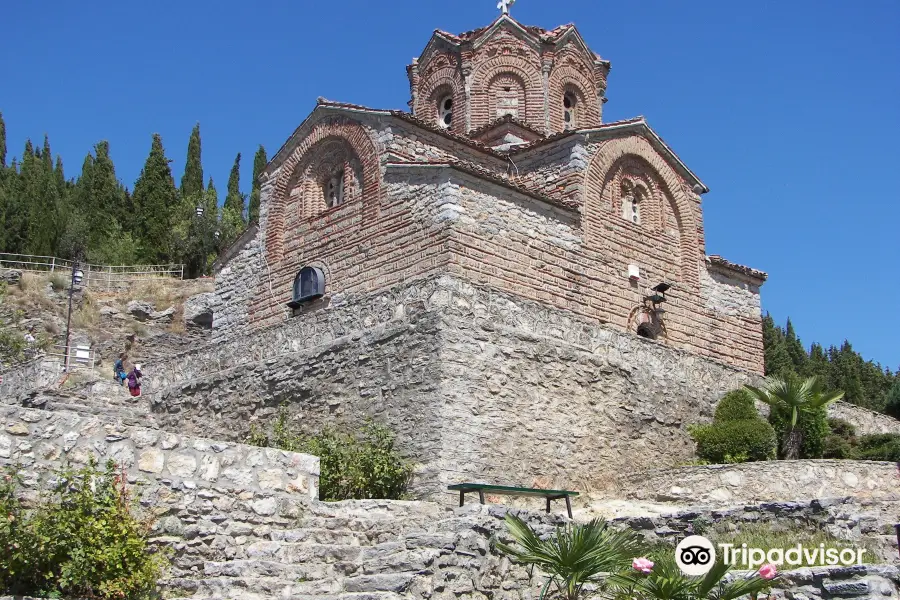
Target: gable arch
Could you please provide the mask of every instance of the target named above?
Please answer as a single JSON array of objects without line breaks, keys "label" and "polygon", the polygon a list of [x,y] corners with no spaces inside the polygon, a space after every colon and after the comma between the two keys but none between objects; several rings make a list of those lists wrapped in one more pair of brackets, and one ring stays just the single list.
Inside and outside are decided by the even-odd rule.
[{"label": "gable arch", "polygon": [[595,126],[600,124],[599,104],[596,87],[593,82],[575,67],[567,65],[555,69],[550,73],[548,89],[548,113],[550,130],[554,132],[564,131],[563,108],[562,102],[565,93],[570,90],[574,92],[579,102],[578,120],[577,127],[582,128]]},{"label": "gable arch", "polygon": [[291,183],[302,175],[302,171],[309,163],[310,153],[315,152],[320,143],[325,142],[333,143],[337,140],[342,140],[353,153],[358,161],[362,177],[360,184],[363,207],[363,220],[367,221],[375,217],[383,197],[380,167],[380,153],[364,127],[358,122],[343,118],[331,118],[314,125],[308,135],[296,147],[282,165],[281,170],[273,190],[266,233],[266,253],[271,260],[279,260],[283,257],[286,208],[290,199]]},{"label": "gable arch", "polygon": [[416,102],[414,112],[417,117],[431,124],[435,124],[438,116],[437,104],[445,93],[449,93],[453,99],[454,110],[451,130],[458,132],[465,130],[465,88],[460,71],[454,59],[449,56],[440,55],[432,59],[435,64],[428,64],[428,73],[417,83]]},{"label": "gable arch", "polygon": [[586,241],[602,228],[604,220],[616,217],[604,203],[604,194],[619,166],[623,161],[632,160],[642,163],[660,183],[660,192],[674,212],[678,227],[682,283],[694,290],[700,290],[700,270],[702,254],[700,245],[698,215],[694,202],[687,196],[682,179],[675,171],[655,150],[648,141],[640,137],[632,137],[609,140],[603,143],[593,157],[583,179],[584,200],[583,205],[585,224],[584,228]]},{"label": "gable arch", "polygon": [[543,129],[543,91],[544,87],[539,68],[520,55],[503,54],[494,57],[480,64],[473,76],[471,107],[472,120],[471,127],[475,129],[496,119],[496,115],[492,113],[495,102],[490,95],[490,84],[503,75],[514,77],[523,83],[524,91],[525,111],[518,114],[518,119],[525,121],[531,125]]}]

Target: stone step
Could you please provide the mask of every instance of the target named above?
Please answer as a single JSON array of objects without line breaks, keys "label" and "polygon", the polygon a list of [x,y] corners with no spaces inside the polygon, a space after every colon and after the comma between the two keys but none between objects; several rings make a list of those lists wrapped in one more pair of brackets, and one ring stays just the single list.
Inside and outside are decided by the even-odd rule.
[{"label": "stone step", "polygon": [[[211,561],[203,564],[203,577],[263,577],[278,578],[291,581],[308,581],[328,579],[339,579],[355,569],[352,563],[335,563],[327,564],[317,563],[287,564],[276,561],[250,560]],[[182,573],[181,577],[190,577],[191,573]]]},{"label": "stone step", "polygon": [[385,542],[397,538],[396,533],[389,531],[381,531],[371,528],[360,530],[320,528],[304,528],[300,529],[273,529],[268,536],[271,541],[278,541],[292,543],[310,543],[333,544],[352,546],[363,546]]}]

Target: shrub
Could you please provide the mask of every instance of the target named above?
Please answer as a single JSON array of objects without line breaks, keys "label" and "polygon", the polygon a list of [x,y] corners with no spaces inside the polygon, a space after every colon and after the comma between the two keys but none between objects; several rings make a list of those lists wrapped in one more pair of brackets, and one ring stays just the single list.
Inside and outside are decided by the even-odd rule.
[{"label": "shrub", "polygon": [[759,420],[760,416],[756,408],[755,403],[750,393],[743,389],[738,389],[727,393],[719,402],[715,410],[714,419],[714,423],[723,423],[732,421],[749,420]]},{"label": "shrub", "polygon": [[852,457],[853,449],[848,440],[838,435],[832,434],[825,438],[824,443],[823,458],[838,459],[847,459]]},{"label": "shrub", "polygon": [[49,281],[51,286],[54,291],[62,291],[67,289],[69,285],[70,279],[65,275],[61,273],[52,273],[49,277]]},{"label": "shrub", "polygon": [[292,430],[286,409],[282,407],[272,426],[272,434],[267,434],[259,427],[253,425],[246,440],[248,444],[310,454],[320,458],[319,496],[323,500],[334,501],[352,499],[401,499],[405,495],[413,469],[398,453],[394,447],[395,436],[384,426],[370,421],[357,431],[350,432],[327,428],[315,435],[307,436]]},{"label": "shrub", "polygon": [[856,427],[849,422],[838,418],[827,418],[828,425],[833,435],[836,435],[846,440],[852,444],[855,442],[856,434]]},{"label": "shrub", "polygon": [[112,461],[101,471],[93,462],[80,470],[64,469],[56,473],[54,486],[33,509],[27,510],[16,495],[18,481],[12,471],[0,480],[0,524],[0,593],[46,597],[82,597],[102,599],[140,599],[153,597],[165,560],[161,555],[150,553],[147,541],[152,524],[132,513],[132,503],[125,485],[124,475],[118,475]]},{"label": "shrub", "polygon": [[[815,409],[799,411],[796,428],[801,433],[802,439],[799,458],[822,458],[825,447],[825,440],[831,433],[828,423],[826,407],[820,407]],[[787,439],[787,435],[791,424],[791,414],[789,410],[780,406],[772,406],[769,415],[769,421],[776,431],[779,442],[779,457],[784,457],[785,452],[784,443]]]},{"label": "shrub", "polygon": [[892,386],[888,393],[884,410],[885,413],[897,419],[900,419],[900,381],[896,381]]},{"label": "shrub", "polygon": [[715,463],[728,463],[769,460],[775,457],[776,439],[775,431],[770,424],[761,419],[716,423],[693,427],[691,433],[697,445],[697,455],[702,459]]},{"label": "shrub", "polygon": [[900,462],[900,435],[896,434],[873,434],[859,437],[856,449],[853,454],[853,457],[860,460],[871,460]]}]

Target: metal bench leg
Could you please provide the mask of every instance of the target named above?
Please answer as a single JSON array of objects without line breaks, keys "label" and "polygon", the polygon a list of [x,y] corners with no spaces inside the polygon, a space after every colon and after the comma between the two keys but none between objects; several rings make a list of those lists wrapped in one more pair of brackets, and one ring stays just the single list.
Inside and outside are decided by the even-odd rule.
[{"label": "metal bench leg", "polygon": [[479,494],[480,504],[485,504],[485,499],[483,490],[479,490]]},{"label": "metal bench leg", "polygon": [[464,506],[465,496],[465,492],[461,490],[460,489],[459,496],[459,505],[460,507]]},{"label": "metal bench leg", "polygon": [[570,498],[568,495],[565,498],[568,515],[568,516],[571,520],[573,517]]},{"label": "metal bench leg", "polygon": [[551,509],[551,500],[548,496],[546,499],[546,513],[549,514]]}]

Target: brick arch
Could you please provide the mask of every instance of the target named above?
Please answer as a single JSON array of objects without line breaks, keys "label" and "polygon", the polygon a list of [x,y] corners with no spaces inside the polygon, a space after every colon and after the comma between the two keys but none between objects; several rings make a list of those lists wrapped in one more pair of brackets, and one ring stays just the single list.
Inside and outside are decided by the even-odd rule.
[{"label": "brick arch", "polygon": [[471,127],[474,129],[494,120],[497,116],[491,112],[495,104],[489,93],[489,84],[499,76],[506,75],[514,76],[524,83],[526,114],[519,113],[518,118],[540,129],[544,129],[543,106],[543,83],[539,68],[521,56],[513,55],[500,55],[479,64],[472,78],[473,83],[471,95]]},{"label": "brick arch", "polygon": [[566,91],[571,88],[576,94],[579,105],[577,112],[577,126],[581,128],[597,126],[601,122],[596,86],[592,81],[576,68],[566,65],[554,69],[550,75],[548,89],[548,110],[550,130],[554,132],[563,131],[564,127],[562,98]]},{"label": "brick arch", "polygon": [[[342,170],[344,183],[344,204],[359,201],[362,191],[362,165],[359,157],[344,137],[330,136],[319,141],[307,152],[295,168],[287,184],[288,199],[285,205],[286,225],[290,227],[294,218],[302,219],[313,217],[327,209],[324,189],[327,181],[336,170]],[[300,194],[295,194],[295,190],[299,190]]]},{"label": "brick arch", "polygon": [[298,166],[302,165],[309,152],[314,152],[319,143],[330,138],[340,138],[346,141],[361,165],[362,175],[362,196],[364,221],[375,217],[384,192],[381,181],[380,162],[380,154],[377,147],[361,124],[355,121],[342,118],[334,118],[316,124],[285,161],[273,190],[266,235],[266,253],[271,260],[280,260],[283,254],[284,234],[287,207],[291,182],[296,179]]},{"label": "brick arch", "polygon": [[[450,55],[442,54],[432,58],[427,69],[427,73],[417,84],[414,112],[416,116],[430,123],[435,123],[438,115],[436,104],[443,89],[449,89],[453,97],[454,111],[451,131],[463,132],[465,128],[465,87],[463,82],[462,75],[454,58]],[[432,63],[441,64],[437,68],[432,67]]]},{"label": "brick arch", "polygon": [[685,193],[682,179],[644,138],[634,136],[605,142],[593,157],[584,177],[583,184],[584,195],[583,208],[585,239],[588,243],[603,226],[603,221],[620,216],[611,213],[604,205],[604,193],[611,175],[615,174],[623,159],[632,159],[645,163],[649,172],[661,182],[661,191],[669,203],[675,215],[680,236],[681,266],[682,282],[695,290],[699,290],[701,258],[698,221],[695,205]]}]

